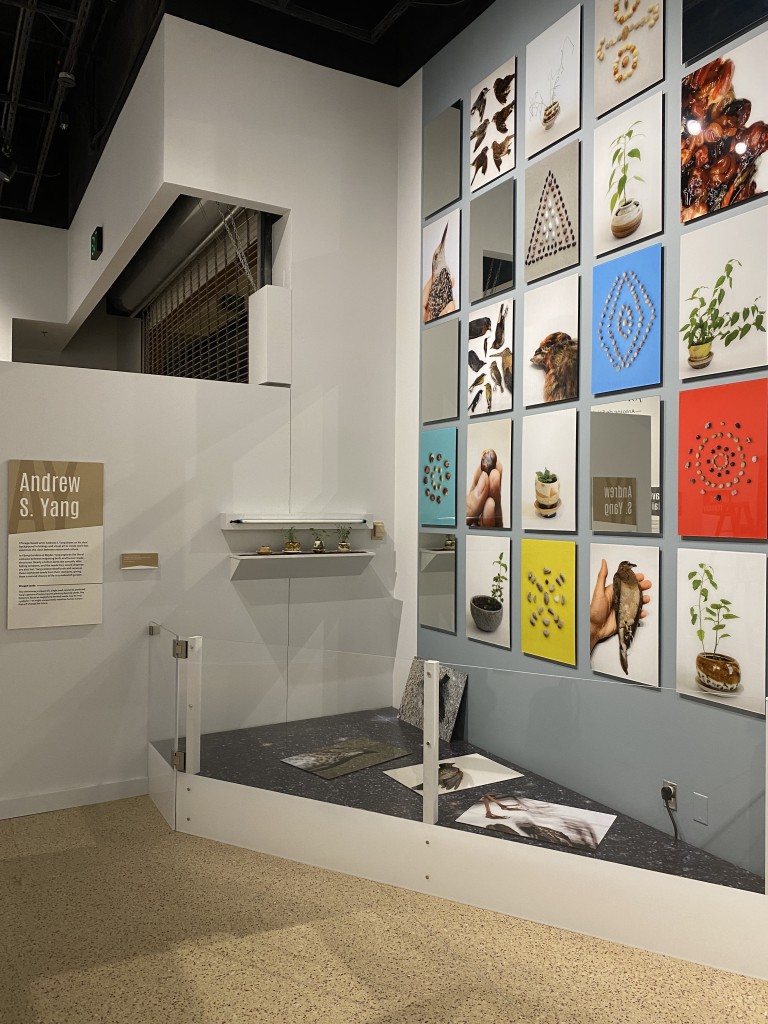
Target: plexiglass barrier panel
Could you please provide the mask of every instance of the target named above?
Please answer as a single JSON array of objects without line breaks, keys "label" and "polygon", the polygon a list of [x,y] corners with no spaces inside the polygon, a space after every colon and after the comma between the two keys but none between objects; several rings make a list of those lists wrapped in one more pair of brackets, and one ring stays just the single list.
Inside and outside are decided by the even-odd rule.
[{"label": "plexiglass barrier panel", "polygon": [[150,626],[149,653],[149,687],[148,740],[169,765],[173,765],[173,754],[178,748],[177,709],[177,674],[178,662],[174,652],[174,646],[178,640],[178,635],[160,624],[152,622]]}]

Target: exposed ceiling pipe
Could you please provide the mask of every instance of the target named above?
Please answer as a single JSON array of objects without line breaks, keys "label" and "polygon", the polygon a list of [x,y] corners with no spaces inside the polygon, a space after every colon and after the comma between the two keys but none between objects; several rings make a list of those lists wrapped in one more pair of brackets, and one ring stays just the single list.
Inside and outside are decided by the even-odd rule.
[{"label": "exposed ceiling pipe", "polygon": [[270,9],[275,10],[311,24],[324,28],[369,44],[375,43],[383,34],[412,4],[412,0],[399,0],[388,13],[372,30],[362,29],[337,19],[318,13],[286,0],[251,0],[251,2]]},{"label": "exposed ceiling pipe", "polygon": [[[8,82],[9,99],[4,106],[2,121],[0,125],[0,148],[10,155],[18,106],[32,31],[37,0],[29,0],[29,6],[20,12],[14,43]],[[2,194],[2,182],[0,182],[0,197]],[[9,173],[9,178],[13,171],[13,167]]]},{"label": "exposed ceiling pipe", "polygon": [[[52,18],[73,23],[77,21],[77,14],[72,11],[63,9],[44,2],[36,2],[35,6],[38,12],[46,15]],[[23,9],[29,9],[33,4],[33,0],[1,0],[3,5]]]},{"label": "exposed ceiling pipe", "polygon": [[[68,88],[59,77],[51,107],[51,112],[49,116],[27,205],[27,212],[32,211],[35,203],[53,137],[58,125],[59,113]],[[74,25],[61,71],[66,74],[73,74],[86,23],[93,4],[93,0],[82,0],[77,15],[77,20]]]}]

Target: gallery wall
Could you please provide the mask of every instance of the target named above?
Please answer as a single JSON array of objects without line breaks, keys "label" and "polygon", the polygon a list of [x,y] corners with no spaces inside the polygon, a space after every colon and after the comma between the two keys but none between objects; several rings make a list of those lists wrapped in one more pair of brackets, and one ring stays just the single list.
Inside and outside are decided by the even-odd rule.
[{"label": "gallery wall", "polygon": [[[445,317],[460,322],[457,476],[457,634],[419,628],[419,655],[468,669],[467,736],[478,746],[668,832],[671,828],[659,792],[664,779],[678,783],[678,823],[684,840],[762,875],[764,866],[765,718],[758,712],[677,694],[677,551],[707,549],[709,542],[678,537],[678,444],[680,238],[684,234],[679,209],[681,38],[681,1],[665,3],[666,77],[621,108],[626,115],[658,93],[664,94],[664,231],[634,247],[646,250],[663,243],[662,360],[660,381],[631,394],[597,394],[593,386],[593,180],[598,173],[593,132],[608,120],[595,118],[594,75],[595,4],[582,4],[582,127],[554,144],[543,135],[544,152],[526,159],[526,46],[577,5],[565,0],[527,7],[500,0],[430,62],[423,71],[423,119],[425,126],[458,100],[463,102],[461,198],[446,208],[448,215],[461,211],[461,311]],[[517,57],[516,166],[502,181],[516,180],[515,286],[493,301],[514,301],[514,374],[512,414],[512,526],[491,533],[464,526],[464,480],[468,445],[472,441],[466,389],[476,372],[467,367],[467,327],[470,320],[485,314],[486,301],[470,307],[467,286],[472,196],[490,193],[496,183],[470,194],[470,132],[479,120],[469,112],[475,87],[513,57]],[[556,159],[576,140],[581,144],[580,255],[577,265],[551,278],[559,282],[575,271],[580,274],[580,398],[553,408],[578,410],[578,484],[575,533],[558,524],[525,533],[521,517],[520,472],[537,431],[543,429],[547,407],[527,408],[522,355],[526,301],[536,291],[525,283],[525,210],[534,197],[526,196],[526,169]],[[661,535],[609,537],[592,533],[589,480],[591,406],[637,396],[660,396],[663,402],[662,516]],[[604,674],[589,653],[589,602],[594,584],[590,545],[623,542],[655,558],[652,549],[660,548],[660,577],[652,582],[650,614],[656,613],[660,636],[659,685],[641,685]],[[521,619],[524,538],[576,542],[577,640],[573,667],[523,653],[527,643]],[[470,587],[467,547],[488,537],[510,553],[508,604],[511,635],[499,647],[494,640],[480,644],[466,621]],[[711,542],[716,550],[764,553],[767,544],[743,539]],[[694,821],[694,792],[708,796],[709,824]],[[442,423],[422,427],[422,438],[454,424]],[[765,371],[745,370],[738,381],[765,377]],[[726,211],[715,218],[724,223],[740,212]],[[757,209],[766,202],[759,198],[741,209]],[[446,215],[427,216],[427,229]]]},{"label": "gallery wall", "polygon": [[[65,320],[66,316],[67,288],[67,232],[56,228],[5,221],[0,232],[0,360],[10,360],[12,356],[12,318],[40,320],[44,322]],[[45,288],[40,287],[40,281],[45,281]]]}]

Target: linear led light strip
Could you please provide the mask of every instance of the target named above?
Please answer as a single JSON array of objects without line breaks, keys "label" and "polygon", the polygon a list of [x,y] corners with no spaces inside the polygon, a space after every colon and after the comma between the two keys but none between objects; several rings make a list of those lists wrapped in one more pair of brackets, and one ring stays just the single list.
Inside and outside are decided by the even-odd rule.
[{"label": "linear led light strip", "polygon": [[365,525],[367,521],[365,518],[356,518],[352,519],[344,517],[328,518],[309,518],[293,519],[285,517],[278,517],[271,519],[247,518],[241,518],[233,519],[229,521],[231,525],[263,525],[266,523],[277,523],[282,522],[291,523],[336,524],[340,522],[347,523]]}]

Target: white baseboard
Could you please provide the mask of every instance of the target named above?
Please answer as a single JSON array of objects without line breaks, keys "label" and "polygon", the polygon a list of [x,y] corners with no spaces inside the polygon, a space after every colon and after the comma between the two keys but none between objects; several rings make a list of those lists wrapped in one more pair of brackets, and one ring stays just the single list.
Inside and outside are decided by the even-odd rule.
[{"label": "white baseboard", "polygon": [[147,794],[148,790],[148,778],[142,777],[134,779],[79,788],[32,795],[24,797],[0,800],[0,820],[33,814],[117,800]]}]

